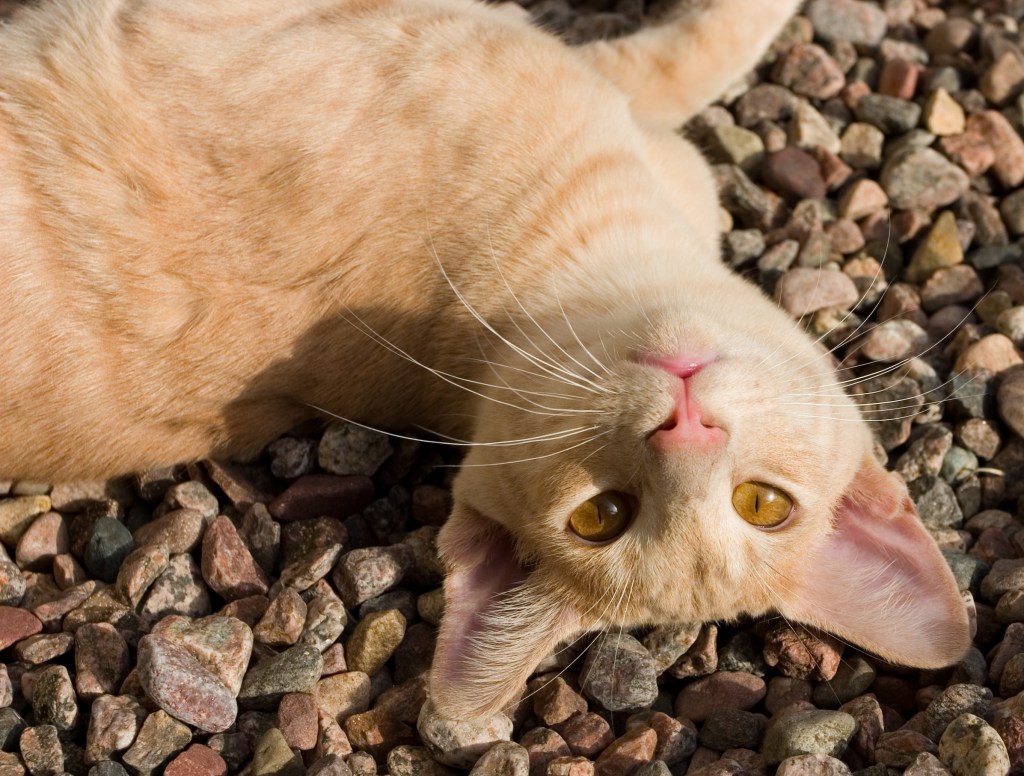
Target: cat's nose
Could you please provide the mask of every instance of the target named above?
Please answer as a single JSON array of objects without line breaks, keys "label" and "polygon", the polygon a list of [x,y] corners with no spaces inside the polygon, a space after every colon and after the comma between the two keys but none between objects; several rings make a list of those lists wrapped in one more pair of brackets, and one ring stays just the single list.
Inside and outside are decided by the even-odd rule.
[{"label": "cat's nose", "polygon": [[679,382],[675,389],[675,400],[669,416],[650,436],[651,443],[657,448],[667,451],[683,446],[717,446],[725,440],[725,432],[705,418],[695,397],[690,379],[708,364],[714,361],[714,357],[685,355],[669,357],[648,357],[643,359],[649,364],[663,369],[679,378]]}]

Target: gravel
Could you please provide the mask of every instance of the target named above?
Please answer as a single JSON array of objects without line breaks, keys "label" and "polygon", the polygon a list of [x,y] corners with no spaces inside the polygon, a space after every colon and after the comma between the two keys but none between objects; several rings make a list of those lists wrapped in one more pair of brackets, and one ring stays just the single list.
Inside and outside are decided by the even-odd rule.
[{"label": "gravel", "polygon": [[[868,407],[889,465],[907,481],[922,518],[939,542],[976,614],[975,647],[957,667],[910,672],[856,652],[824,634],[774,621],[684,625],[606,634],[566,669],[533,676],[527,703],[471,724],[439,718],[427,700],[425,680],[444,603],[434,540],[450,504],[448,453],[351,426],[305,427],[276,440],[255,463],[177,466],[107,483],[0,483],[0,775],[144,776],[317,775],[625,776],[857,774],[861,776],[975,776],[1024,772],[1024,277],[1023,4],[1017,0],[811,0],[752,78],[685,128],[709,155],[722,195],[725,258],[831,347]],[[572,41],[627,32],[641,24],[642,2],[575,8],[560,0],[527,4],[536,18]],[[900,369],[871,377],[880,362]]]}]

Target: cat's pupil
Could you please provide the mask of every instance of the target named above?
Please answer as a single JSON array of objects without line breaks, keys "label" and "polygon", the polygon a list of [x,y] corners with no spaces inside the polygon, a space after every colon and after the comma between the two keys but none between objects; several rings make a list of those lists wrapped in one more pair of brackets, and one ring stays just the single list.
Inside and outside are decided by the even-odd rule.
[{"label": "cat's pupil", "polygon": [[733,493],[732,501],[734,508],[741,518],[753,525],[764,528],[772,528],[781,525],[792,514],[793,504],[792,499],[784,492],[767,484],[758,482],[745,482],[737,486]]},{"label": "cat's pupil", "polygon": [[597,544],[608,542],[622,534],[631,522],[633,511],[633,500],[625,494],[615,491],[606,491],[595,496],[579,505],[570,515],[569,528],[576,536],[588,542]]}]

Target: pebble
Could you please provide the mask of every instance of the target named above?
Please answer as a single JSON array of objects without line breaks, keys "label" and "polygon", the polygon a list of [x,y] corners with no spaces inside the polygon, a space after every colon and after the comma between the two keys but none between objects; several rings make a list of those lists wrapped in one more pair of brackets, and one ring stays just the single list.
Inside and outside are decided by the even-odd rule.
[{"label": "pebble", "polygon": [[73,730],[78,721],[79,712],[75,690],[67,668],[62,665],[49,665],[37,674],[31,692],[31,702],[36,721],[41,724],[52,725],[62,732]]},{"label": "pebble", "polygon": [[907,280],[913,283],[922,283],[938,269],[963,263],[964,255],[957,233],[956,219],[952,211],[942,211],[935,221],[933,226],[914,252],[913,257],[906,271]]},{"label": "pebble", "polygon": [[307,606],[306,622],[298,644],[315,647],[318,651],[325,652],[340,636],[347,622],[347,613],[342,603],[335,596],[317,595],[312,597]]},{"label": "pebble", "polygon": [[1001,112],[989,110],[970,114],[967,124],[968,132],[976,132],[996,151],[992,169],[1002,185],[1009,190],[1015,188],[1024,182],[1024,141],[1019,133]]},{"label": "pebble", "polygon": [[226,776],[228,770],[226,762],[216,751],[205,745],[196,743],[191,745],[168,764],[164,771],[164,776]]},{"label": "pebble", "polygon": [[1003,334],[990,334],[980,339],[966,348],[955,361],[954,369],[960,373],[970,369],[986,369],[996,374],[1000,374],[1021,365],[1024,361],[1011,340]]},{"label": "pebble", "polygon": [[199,565],[191,555],[182,553],[170,556],[167,565],[145,593],[139,609],[140,614],[155,620],[170,615],[181,615],[193,617],[200,617],[209,614],[211,610],[211,604],[209,592],[202,578]]},{"label": "pebble", "polygon": [[651,761],[654,757],[658,739],[656,732],[652,729],[644,726],[638,726],[628,731],[613,741],[598,757],[595,764],[595,771],[600,776],[628,776],[643,764]]},{"label": "pebble", "polygon": [[787,128],[787,138],[790,144],[809,150],[819,146],[834,154],[839,154],[842,147],[840,138],[824,116],[807,101],[801,101],[797,104]]},{"label": "pebble", "polygon": [[649,706],[658,695],[657,676],[651,655],[641,643],[628,634],[603,634],[591,646],[581,668],[580,683],[583,692],[609,711],[640,709]]},{"label": "pebble", "polygon": [[966,173],[932,148],[907,147],[895,152],[884,165],[880,177],[880,182],[893,207],[904,209],[919,209],[927,211],[952,203],[965,193],[969,186],[969,179]]},{"label": "pebble", "polygon": [[881,166],[885,136],[881,130],[871,124],[862,122],[851,122],[842,133],[839,155],[841,159],[855,169],[870,170],[877,169]]},{"label": "pebble", "polygon": [[433,757],[440,763],[463,769],[472,768],[479,758],[496,742],[510,740],[513,727],[512,721],[503,714],[464,720],[455,720],[442,717],[434,709],[429,701],[422,706],[417,722],[417,731]]},{"label": "pebble", "polygon": [[963,264],[936,270],[928,278],[921,289],[922,308],[927,312],[931,313],[946,307],[972,301],[983,292],[983,286],[976,270],[969,265]]},{"label": "pebble", "polygon": [[341,556],[333,572],[332,579],[343,601],[350,606],[355,606],[383,593],[397,585],[403,578],[412,561],[410,549],[402,545],[394,545],[389,547],[371,547],[353,550]]},{"label": "pebble", "polygon": [[125,640],[115,627],[108,623],[91,623],[81,626],[74,635],[75,649],[75,675],[74,684],[80,698],[91,700],[101,695],[116,693],[131,669],[129,647]]},{"label": "pebble", "polygon": [[1000,106],[1008,102],[1018,94],[1024,86],[1024,60],[1019,51],[1007,51],[998,57],[984,72],[980,80],[979,87],[982,93],[988,101],[996,106]]},{"label": "pebble", "polygon": [[914,322],[904,319],[894,319],[885,322],[869,330],[864,338],[861,353],[869,359],[886,362],[898,362],[919,354],[926,350],[931,345],[931,338],[926,331]]},{"label": "pebble", "polygon": [[89,572],[105,582],[111,583],[115,582],[122,562],[134,548],[134,541],[131,533],[124,524],[114,518],[104,517],[95,523],[84,554],[84,563]]},{"label": "pebble", "polygon": [[347,662],[351,670],[360,671],[372,676],[381,669],[401,642],[406,633],[406,619],[397,609],[369,613],[360,621],[346,643]]},{"label": "pebble", "polygon": [[151,634],[140,640],[138,650],[138,678],[146,693],[165,711],[181,721],[211,733],[221,732],[229,728],[235,720],[237,708],[233,693],[221,683],[217,675],[202,665],[188,650],[163,636]]},{"label": "pebble", "polygon": [[[547,766],[550,762],[560,757],[571,757],[573,753],[560,735],[553,730],[543,727],[536,727],[523,734],[520,738],[520,743],[528,752],[531,776],[535,774],[546,774]],[[612,735],[606,744],[613,740]]]},{"label": "pebble", "polygon": [[742,672],[719,672],[696,680],[684,687],[677,696],[675,702],[675,714],[697,722],[703,721],[713,712],[719,709],[732,709],[749,710],[758,704],[765,696],[767,688],[763,678]]},{"label": "pebble", "polygon": [[736,165],[749,174],[758,167],[764,157],[765,147],[761,138],[754,132],[739,126],[723,125],[711,129],[706,136],[705,141],[709,157],[712,161]]},{"label": "pebble", "polygon": [[[560,744],[567,747],[574,755],[589,757],[595,757],[609,745],[614,738],[614,734],[608,722],[594,711],[571,716],[565,721],[557,725],[555,731],[549,731],[558,736]],[[696,735],[692,736],[695,744]]]},{"label": "pebble", "polygon": [[253,644],[252,632],[245,623],[233,617],[217,615],[194,620],[183,617],[167,617],[154,627],[153,634],[161,636],[183,648],[197,660],[201,666],[214,674],[233,696],[238,695],[248,666]]},{"label": "pebble", "polygon": [[456,772],[435,761],[425,747],[406,745],[400,745],[391,750],[387,755],[387,764],[389,776],[455,776]]},{"label": "pebble", "polygon": [[318,734],[318,706],[315,696],[309,693],[288,693],[283,696],[277,710],[277,725],[290,747],[302,750],[312,749],[316,745]]},{"label": "pebble", "polygon": [[702,746],[721,751],[734,748],[757,749],[765,730],[765,719],[763,715],[735,709],[718,709],[707,717],[700,731],[698,740]]},{"label": "pebble", "polygon": [[45,495],[35,495],[0,499],[0,543],[10,547],[15,547],[23,534],[37,517],[49,511],[51,507],[51,499]]},{"label": "pebble", "polygon": [[86,764],[95,764],[108,759],[114,754],[125,750],[132,745],[147,715],[146,711],[138,700],[131,696],[102,695],[95,699],[91,705],[84,756]]},{"label": "pebble", "polygon": [[888,208],[889,199],[884,189],[875,181],[868,179],[862,179],[851,185],[842,196],[839,201],[838,212],[844,218],[852,220],[858,220]]},{"label": "pebble", "polygon": [[202,575],[208,586],[228,601],[268,592],[269,580],[261,568],[257,565],[229,519],[222,515],[212,522],[203,535],[201,563]]},{"label": "pebble", "polygon": [[[123,760],[138,776],[147,776],[154,773],[175,754],[189,744],[190,736],[189,729],[162,711],[158,711],[147,718],[134,744],[124,755]],[[114,763],[100,763],[90,774],[107,766],[114,766]],[[125,774],[122,768],[116,776]]]},{"label": "pebble", "polygon": [[950,722],[963,714],[975,714],[982,717],[988,716],[992,698],[992,691],[985,687],[966,684],[954,684],[943,690],[928,706],[920,717],[920,731],[933,741],[939,741]]},{"label": "pebble", "polygon": [[37,726],[26,728],[21,735],[19,742],[20,753],[31,776],[57,776],[64,772],[64,755],[58,735],[58,730],[52,725],[45,724]]},{"label": "pebble", "polygon": [[841,760],[821,754],[804,754],[788,758],[782,761],[775,772],[776,776],[849,776],[851,772],[849,766]]},{"label": "pebble", "polygon": [[799,634],[788,623],[775,621],[764,634],[764,658],[767,665],[777,668],[785,676],[802,679],[832,680],[842,660],[842,643],[836,639],[823,633],[815,633],[803,628]]},{"label": "pebble", "polygon": [[365,711],[369,708],[371,693],[371,683],[368,675],[358,671],[347,671],[320,679],[315,686],[314,692],[319,708],[331,716],[340,723],[344,723],[346,719],[352,715]]},{"label": "pebble", "polygon": [[144,524],[135,530],[133,536],[136,546],[141,547],[156,545],[163,545],[171,555],[190,552],[199,546],[206,524],[201,513],[191,510],[176,510]]},{"label": "pebble", "polygon": [[568,683],[559,675],[551,679],[539,679],[534,681],[540,685],[536,687],[532,681],[528,689],[532,692],[534,713],[544,726],[554,726],[565,721],[574,715],[586,713],[588,709],[586,700],[570,687]]},{"label": "pebble", "polygon": [[850,715],[840,711],[808,710],[794,712],[776,721],[769,727],[764,740],[764,758],[767,765],[777,765],[789,757],[804,754],[820,754],[833,757],[841,757],[856,730],[856,720]]},{"label": "pebble", "polygon": [[168,567],[170,560],[170,553],[164,544],[155,544],[137,548],[127,555],[120,566],[115,583],[118,591],[132,606],[138,606],[151,586]]},{"label": "pebble", "polygon": [[1024,369],[1014,368],[1005,373],[997,392],[997,399],[1000,417],[1020,436],[1024,438]]},{"label": "pebble", "polygon": [[908,132],[916,127],[920,121],[922,110],[917,104],[909,100],[878,94],[867,94],[858,101],[854,111],[858,121],[875,126],[886,135],[895,135]]},{"label": "pebble", "polygon": [[794,45],[776,63],[773,73],[773,81],[800,96],[823,100],[836,96],[842,89],[845,84],[845,78],[837,63],[822,47],[812,43]]},{"label": "pebble", "polygon": [[767,155],[761,165],[761,173],[765,183],[778,193],[790,200],[797,200],[811,198],[823,198],[826,194],[826,185],[821,173],[821,169],[816,159],[810,154],[799,148],[788,146],[781,150]]},{"label": "pebble", "polygon": [[392,448],[389,438],[384,434],[348,423],[330,427],[324,434],[318,446],[317,456],[319,465],[326,471],[339,475],[362,475],[368,477],[372,476],[386,459],[392,455]]},{"label": "pebble", "polygon": [[301,439],[290,437],[281,437],[270,444],[267,449],[271,457],[270,465],[271,471],[275,476],[285,479],[294,479],[310,473],[315,469],[316,459],[317,442],[313,439]]},{"label": "pebble", "polygon": [[18,541],[15,553],[15,561],[20,568],[31,571],[48,571],[52,567],[53,559],[58,555],[68,552],[70,545],[67,526],[63,517],[55,512],[47,512],[33,520]]},{"label": "pebble", "polygon": [[807,14],[817,35],[828,42],[842,41],[867,46],[877,46],[884,36],[887,28],[886,14],[877,6],[858,0],[814,0],[807,6]]},{"label": "pebble", "polygon": [[1010,762],[1006,748],[998,733],[981,718],[973,714],[966,713],[953,719],[942,735],[939,745],[939,758],[949,769],[954,776],[1003,776],[1009,772]]},{"label": "pebble", "polygon": [[306,770],[301,757],[290,748],[281,731],[275,727],[269,727],[259,738],[254,747],[251,774],[255,776],[304,776]]},{"label": "pebble", "polygon": [[344,519],[363,510],[373,499],[374,489],[372,480],[363,475],[339,476],[327,474],[309,474],[298,479],[269,505],[270,514],[278,520],[285,522],[322,516]]},{"label": "pebble", "polygon": [[781,123],[789,121],[799,101],[790,90],[773,83],[760,83],[745,92],[736,102],[734,108],[738,123],[745,128],[752,128],[766,121]]},{"label": "pebble", "polygon": [[547,776],[593,776],[597,772],[595,763],[581,757],[559,757],[549,762],[547,766]]},{"label": "pebble", "polygon": [[281,569],[279,584],[293,588],[301,592],[308,589],[329,573],[336,563],[342,552],[342,544],[338,543],[322,547],[314,548],[296,560]]},{"label": "pebble", "polygon": [[470,772],[469,776],[529,776],[530,770],[530,760],[528,751],[518,743],[503,741],[494,744],[478,759]]},{"label": "pebble", "polygon": [[237,696],[240,706],[247,709],[270,710],[276,706],[282,696],[291,692],[308,692],[315,686],[320,676],[323,665],[323,659],[319,651],[313,647],[300,645],[289,648],[275,656],[258,663],[250,668],[245,675]]},{"label": "pebble", "polygon": [[1000,205],[999,210],[1008,230],[1013,234],[1017,236],[1024,235],[1024,188],[1012,193],[1003,199]]},{"label": "pebble", "polygon": [[30,612],[9,606],[0,606],[0,651],[42,631],[42,622]]},{"label": "pebble", "polygon": [[307,610],[306,604],[297,591],[286,587],[272,600],[263,615],[253,629],[253,636],[256,641],[274,647],[287,647],[296,643],[301,635],[306,620]]},{"label": "pebble", "polygon": [[794,317],[802,317],[818,310],[835,307],[849,309],[858,302],[860,296],[852,279],[844,273],[826,269],[817,269],[799,267],[788,270],[780,279],[775,290],[775,297],[786,311]]}]

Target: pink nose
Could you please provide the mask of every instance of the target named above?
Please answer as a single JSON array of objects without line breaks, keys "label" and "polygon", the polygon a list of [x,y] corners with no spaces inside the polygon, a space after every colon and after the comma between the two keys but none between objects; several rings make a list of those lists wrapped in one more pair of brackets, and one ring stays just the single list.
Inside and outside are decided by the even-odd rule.
[{"label": "pink nose", "polygon": [[694,397],[689,379],[715,358],[711,357],[673,356],[675,357],[647,357],[643,360],[653,366],[659,367],[680,378],[672,411],[669,417],[651,436],[652,444],[661,449],[668,450],[684,445],[691,446],[697,445],[704,446],[719,444],[724,439],[724,432],[716,426],[706,424],[702,418],[701,411]]}]

